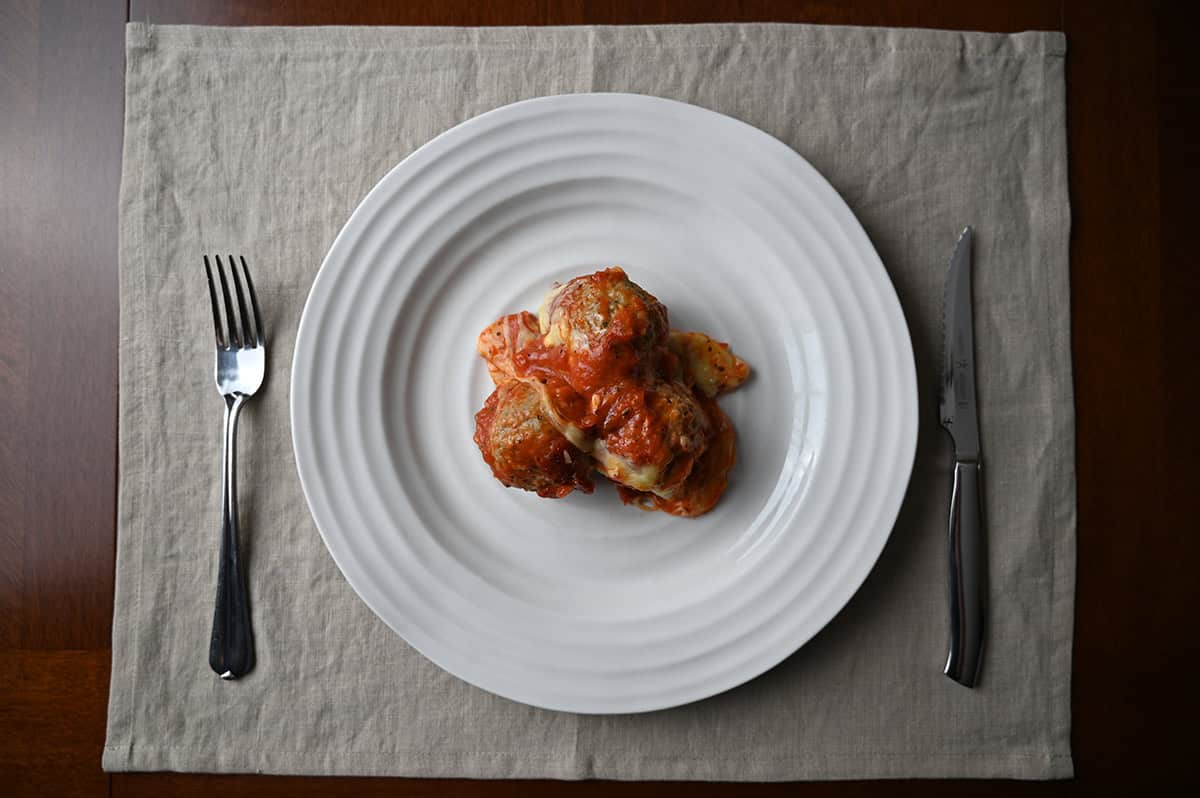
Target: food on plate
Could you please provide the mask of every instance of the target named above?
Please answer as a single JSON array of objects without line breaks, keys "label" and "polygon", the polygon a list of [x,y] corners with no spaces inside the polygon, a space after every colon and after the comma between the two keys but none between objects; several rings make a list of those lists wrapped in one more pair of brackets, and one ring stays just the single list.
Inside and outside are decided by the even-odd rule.
[{"label": "food on plate", "polygon": [[707,447],[693,465],[682,485],[670,496],[637,491],[618,483],[617,488],[623,500],[649,510],[662,510],[671,514],[692,517],[700,515],[713,508],[721,497],[727,485],[727,475],[736,460],[736,438],[733,427],[728,418],[715,402],[708,399],[705,408],[713,427],[712,436]]},{"label": "food on plate", "polygon": [[686,479],[698,457],[703,453],[711,438],[709,417],[690,388],[679,381],[658,380],[651,382],[629,380],[606,386],[596,394],[605,412],[599,423],[599,435],[591,451],[599,470],[615,482],[640,491],[671,497]]},{"label": "food on plate", "polygon": [[685,373],[689,375],[695,387],[705,395],[711,398],[727,393],[740,385],[749,376],[749,366],[731,352],[728,344],[717,341],[703,333],[671,331],[668,340],[668,346],[680,359]]},{"label": "food on plate", "polygon": [[476,416],[475,441],[499,482],[557,499],[576,489],[591,493],[590,470],[598,471],[617,484],[622,500],[644,508],[693,518],[713,508],[726,488],[728,472],[736,461],[736,436],[732,425],[714,399],[739,387],[749,377],[749,367],[724,344],[702,333],[671,331],[666,307],[616,267],[575,278],[548,291],[537,316],[526,311],[498,318],[480,333],[476,347],[497,387]]},{"label": "food on plate", "polygon": [[553,289],[545,297],[539,312],[539,324],[545,347],[561,351],[564,378],[578,391],[585,394],[600,389],[630,373],[639,371],[649,364],[654,352],[664,344],[669,329],[667,310],[658,300],[628,278],[622,269],[611,268],[577,278]]},{"label": "food on plate", "polygon": [[476,416],[475,440],[495,476],[505,485],[535,492],[544,497],[559,498],[577,488],[590,494],[594,487],[590,477],[591,465],[589,457],[571,444],[550,421],[543,410],[540,395],[535,389],[523,382],[512,380],[499,383]]}]

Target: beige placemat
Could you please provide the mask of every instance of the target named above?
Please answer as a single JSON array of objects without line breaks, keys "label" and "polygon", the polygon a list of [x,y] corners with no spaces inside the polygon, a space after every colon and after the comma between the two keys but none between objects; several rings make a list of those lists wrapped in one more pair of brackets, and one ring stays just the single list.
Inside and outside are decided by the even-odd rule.
[{"label": "beige placemat", "polygon": [[[762,780],[953,776],[1043,778],[1070,776],[1069,702],[1075,556],[1074,425],[1070,353],[1063,35],[1054,33],[992,34],[780,25],[475,29],[150,27],[128,27],[125,151],[120,210],[120,497],[112,682],[104,765],[108,769],[434,776]],[[826,630],[780,666],[741,688],[683,708],[634,716],[580,716],[534,709],[486,694],[439,670],[396,637],[356,597],[325,550],[308,513],[292,460],[288,412],[289,369],[298,317],[322,256],[358,201],[397,162],[435,134],[481,112],[531,96],[581,91],[631,91],[684,100],[740,118],[784,140],[826,175],[862,221],[894,280],[912,331],[925,410],[912,483],[892,539],[862,590]],[[935,419],[942,283],[951,246],[964,223],[977,225],[976,316],[993,610],[983,684],[971,692],[941,676],[946,627],[944,541],[951,450]],[[221,683],[206,665],[218,543],[220,404],[211,381],[211,324],[199,254],[211,250],[249,255],[272,336],[268,385],[242,416],[241,495],[258,655],[258,669],[238,683]]]}]

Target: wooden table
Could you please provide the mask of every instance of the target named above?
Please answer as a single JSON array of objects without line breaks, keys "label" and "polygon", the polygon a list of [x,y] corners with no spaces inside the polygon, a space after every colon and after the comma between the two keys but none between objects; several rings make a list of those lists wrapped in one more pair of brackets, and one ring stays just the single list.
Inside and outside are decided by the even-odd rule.
[{"label": "wooden table", "polygon": [[[1200,342],[1188,310],[1200,294],[1200,263],[1185,243],[1195,227],[1185,198],[1199,183],[1195,109],[1200,102],[1192,29],[1177,8],[1068,0],[1058,2],[693,0],[459,0],[421,3],[236,0],[3,0],[0,9],[0,529],[0,795],[407,795],[524,796],[575,795],[839,795],[892,792],[923,796],[1041,794],[1089,795],[1118,784],[1166,785],[1183,780],[1193,768],[1197,607],[1198,525],[1187,523],[1196,491],[1197,423],[1186,414]],[[115,531],[117,390],[117,207],[123,124],[123,25],[127,20],[232,25],[289,24],[422,24],[455,25],[787,21],[1008,31],[1047,29],[1066,30],[1070,167],[1073,345],[1078,422],[1078,593],[1073,685],[1073,740],[1078,779],[1063,783],[949,782],[818,783],[797,785],[651,784],[336,779],[103,773],[100,769],[109,674]]]}]

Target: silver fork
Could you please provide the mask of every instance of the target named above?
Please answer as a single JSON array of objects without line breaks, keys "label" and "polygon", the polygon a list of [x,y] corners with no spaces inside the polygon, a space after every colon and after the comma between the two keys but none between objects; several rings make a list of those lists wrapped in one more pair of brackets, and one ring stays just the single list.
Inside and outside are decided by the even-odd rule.
[{"label": "silver fork", "polygon": [[[245,259],[239,256],[241,276],[231,254],[227,270],[218,255],[214,257],[215,270],[205,254],[204,260],[216,334],[215,377],[217,388],[225,403],[222,486],[222,531],[217,590],[209,655],[210,667],[224,679],[236,679],[251,671],[255,662],[253,636],[246,583],[240,556],[236,480],[236,438],[238,418],[242,408],[261,386],[265,371],[265,343],[258,302]],[[236,296],[236,316],[225,272],[230,274]],[[218,300],[218,283],[222,302]]]}]

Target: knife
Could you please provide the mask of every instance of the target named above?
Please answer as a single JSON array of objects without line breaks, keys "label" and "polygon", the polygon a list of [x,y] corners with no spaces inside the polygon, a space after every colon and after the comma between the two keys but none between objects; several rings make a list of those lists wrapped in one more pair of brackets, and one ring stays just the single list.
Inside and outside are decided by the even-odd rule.
[{"label": "knife", "polygon": [[948,529],[949,547],[949,648],[944,673],[958,683],[972,688],[976,683],[983,649],[987,558],[981,495],[981,460],[976,393],[972,292],[972,246],[974,235],[971,227],[966,227],[960,236],[951,259],[945,286],[943,326],[944,343],[940,403],[940,422],[954,441],[955,463]]}]

